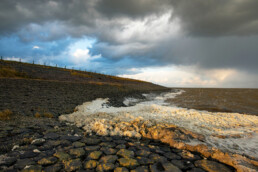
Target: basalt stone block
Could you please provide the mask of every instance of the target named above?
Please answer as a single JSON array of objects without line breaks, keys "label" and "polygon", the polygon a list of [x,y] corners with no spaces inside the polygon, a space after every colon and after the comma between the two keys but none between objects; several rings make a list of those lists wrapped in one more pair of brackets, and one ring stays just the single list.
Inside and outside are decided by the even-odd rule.
[{"label": "basalt stone block", "polygon": [[57,162],[57,158],[55,157],[46,157],[48,158],[44,158],[38,161],[38,164],[43,165],[51,165]]},{"label": "basalt stone block", "polygon": [[95,160],[99,159],[102,154],[102,152],[100,151],[95,151],[91,152],[88,156],[87,159],[91,159]]},{"label": "basalt stone block", "polygon": [[72,155],[78,158],[83,157],[85,154],[85,152],[83,148],[75,148],[77,149],[72,149],[69,151],[70,155]]},{"label": "basalt stone block", "polygon": [[16,161],[16,158],[12,157],[6,157],[5,155],[1,155],[0,158],[0,166],[9,166],[13,165]]},{"label": "basalt stone block", "polygon": [[137,167],[136,169],[129,171],[132,172],[149,172],[148,167],[146,166],[139,166],[141,167]]},{"label": "basalt stone block", "polygon": [[80,159],[74,159],[72,160],[66,161],[64,162],[65,170],[71,172],[69,171],[74,171],[78,170],[82,168],[82,164]]},{"label": "basalt stone block", "polygon": [[115,168],[114,164],[108,163],[104,163],[106,164],[99,164],[96,169],[96,170],[101,172],[104,171],[110,171],[114,169]]},{"label": "basalt stone block", "polygon": [[81,139],[83,137],[77,136],[63,136],[59,139],[63,140],[67,140],[73,142],[75,142]]},{"label": "basalt stone block", "polygon": [[87,151],[95,151],[100,149],[100,146],[86,146],[85,149]]},{"label": "basalt stone block", "polygon": [[45,134],[44,138],[46,139],[50,139],[55,140],[59,138],[60,137],[59,134],[55,133],[51,133],[53,132]]},{"label": "basalt stone block", "polygon": [[128,158],[122,158],[118,159],[120,166],[122,166],[128,168],[133,169],[138,166],[139,166],[139,164],[137,160],[136,159]]},{"label": "basalt stone block", "polygon": [[214,161],[204,160],[199,160],[194,163],[196,167],[199,167],[207,171],[212,172],[218,172],[216,171],[225,172],[231,172],[231,170],[226,166],[220,163]]},{"label": "basalt stone block", "polygon": [[117,155],[125,158],[130,158],[134,157],[134,152],[126,149],[120,149],[117,153]]},{"label": "basalt stone block", "polygon": [[20,159],[31,158],[35,157],[39,155],[39,153],[36,153],[32,151],[28,151],[20,155]]},{"label": "basalt stone block", "polygon": [[32,165],[36,164],[36,162],[30,159],[19,159],[15,164],[14,166],[15,168],[21,170],[22,168],[23,170],[25,166],[28,165]]},{"label": "basalt stone block", "polygon": [[62,169],[62,165],[58,163],[53,165],[52,165],[45,168],[44,171],[45,172],[58,172]]},{"label": "basalt stone block", "polygon": [[116,168],[115,168],[114,172],[129,172],[129,170],[127,168],[123,167],[118,167]]},{"label": "basalt stone block", "polygon": [[86,161],[84,165],[84,168],[87,169],[92,169],[97,167],[98,163],[96,160],[88,160],[90,161]]},{"label": "basalt stone block", "polygon": [[66,161],[71,159],[71,157],[68,153],[61,151],[59,151],[55,153],[54,156],[58,158],[62,161]]},{"label": "basalt stone block", "polygon": [[102,141],[100,139],[96,138],[86,138],[82,141],[85,143],[87,144],[85,145],[96,145],[100,143]]},{"label": "basalt stone block", "polygon": [[115,155],[106,155],[108,156],[103,156],[100,160],[101,163],[115,163],[115,161],[119,158]]}]

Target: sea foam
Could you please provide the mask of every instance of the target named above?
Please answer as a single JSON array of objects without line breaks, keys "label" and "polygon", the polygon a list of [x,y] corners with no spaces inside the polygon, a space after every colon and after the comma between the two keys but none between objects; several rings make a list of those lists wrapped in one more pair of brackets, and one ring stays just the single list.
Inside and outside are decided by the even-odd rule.
[{"label": "sea foam", "polygon": [[59,120],[75,123],[78,127],[82,127],[89,133],[98,127],[99,133],[104,135],[109,134],[125,134],[115,129],[108,125],[108,121],[110,121],[118,123],[129,122],[133,120],[138,119],[149,121],[154,125],[160,123],[172,124],[198,134],[204,135],[205,139],[201,141],[192,139],[188,144],[196,145],[197,144],[204,144],[211,147],[215,147],[223,151],[241,154],[251,156],[258,159],[258,117],[250,115],[235,113],[223,113],[219,112],[217,113],[177,107],[169,104],[164,101],[167,99],[171,99],[184,91],[180,90],[177,92],[173,92],[156,96],[152,94],[143,95],[146,97],[147,101],[142,102],[136,99],[129,98],[125,99],[124,104],[129,106],[127,107],[117,107],[107,106],[108,99],[97,99],[91,102],[87,102],[77,107],[77,111],[71,114],[60,116]]}]

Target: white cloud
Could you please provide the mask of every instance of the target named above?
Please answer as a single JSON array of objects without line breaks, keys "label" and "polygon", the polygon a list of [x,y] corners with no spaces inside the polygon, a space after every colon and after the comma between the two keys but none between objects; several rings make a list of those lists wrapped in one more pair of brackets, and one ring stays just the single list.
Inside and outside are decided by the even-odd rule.
[{"label": "white cloud", "polygon": [[40,47],[36,45],[32,47],[34,48],[32,49],[40,49]]},{"label": "white cloud", "polygon": [[170,37],[177,36],[181,33],[180,28],[181,28],[179,19],[177,18],[176,18],[171,21],[171,15],[172,11],[169,11],[160,16],[155,15],[151,15],[143,19],[135,20],[131,20],[127,19],[123,21],[122,19],[121,23],[121,27],[113,29],[112,32],[114,32],[113,36],[116,40],[117,41],[121,43],[135,42],[154,43],[159,40],[163,40],[165,38]]},{"label": "white cloud", "polygon": [[93,57],[90,53],[89,49],[76,49],[72,54],[74,63],[78,64],[83,63],[87,63],[91,61],[92,60],[100,58],[101,57],[100,53],[99,55],[93,55]]},{"label": "white cloud", "polygon": [[17,57],[6,57],[5,60],[15,61],[19,61],[21,59]]},{"label": "white cloud", "polygon": [[16,57],[12,56],[14,57],[5,57],[4,60],[15,61],[28,62],[29,62],[29,59],[27,59]]},{"label": "white cloud", "polygon": [[84,49],[76,49],[74,53],[73,54],[74,57],[79,58],[83,57],[87,59],[89,59],[90,58],[89,51],[88,49],[82,50]]}]

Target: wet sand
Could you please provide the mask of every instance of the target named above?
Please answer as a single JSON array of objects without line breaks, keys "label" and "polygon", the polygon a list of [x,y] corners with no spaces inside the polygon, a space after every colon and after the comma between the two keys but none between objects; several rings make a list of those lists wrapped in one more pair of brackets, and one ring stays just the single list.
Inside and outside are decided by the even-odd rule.
[{"label": "wet sand", "polygon": [[190,108],[188,109],[206,110],[212,112],[233,112],[249,114],[254,115],[258,115],[258,89],[228,89],[214,88],[179,88],[186,91],[172,99],[166,100],[170,103],[179,107]]}]

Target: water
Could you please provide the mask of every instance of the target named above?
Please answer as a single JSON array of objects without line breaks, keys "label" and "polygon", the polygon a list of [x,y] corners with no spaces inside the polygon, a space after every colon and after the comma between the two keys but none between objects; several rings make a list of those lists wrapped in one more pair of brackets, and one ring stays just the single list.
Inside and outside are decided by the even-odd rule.
[{"label": "water", "polygon": [[124,134],[115,130],[109,126],[107,121],[126,122],[139,118],[143,120],[150,120],[154,126],[157,123],[162,123],[173,124],[177,126],[205,136],[204,142],[192,139],[186,143],[194,145],[199,144],[205,144],[208,146],[217,147],[223,151],[236,153],[251,156],[258,159],[258,154],[257,150],[258,144],[258,116],[237,113],[219,112],[211,112],[178,107],[172,104],[171,100],[185,91],[179,89],[178,91],[159,95],[150,94],[148,95],[144,95],[148,100],[143,102],[139,100],[130,98],[124,100],[124,104],[129,106],[127,107],[111,107],[106,105],[109,99],[98,99],[94,101],[85,103],[77,107],[78,111],[68,115],[62,115],[59,119],[75,123],[79,127],[83,127],[87,132],[91,132],[96,125],[100,127],[103,135],[108,134],[115,135]]},{"label": "water", "polygon": [[258,115],[258,89],[237,89],[227,88],[221,89],[223,88],[183,88],[184,92],[172,99],[168,99],[167,101],[180,107],[202,110],[206,110],[216,112],[234,112],[250,114],[254,115]]}]

